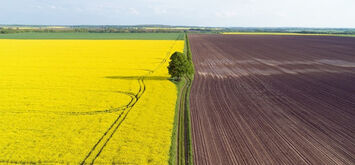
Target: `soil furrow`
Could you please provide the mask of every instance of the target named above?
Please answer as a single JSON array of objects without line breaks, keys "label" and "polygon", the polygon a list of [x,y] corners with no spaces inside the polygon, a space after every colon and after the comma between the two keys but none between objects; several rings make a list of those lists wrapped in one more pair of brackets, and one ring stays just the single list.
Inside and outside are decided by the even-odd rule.
[{"label": "soil furrow", "polygon": [[194,63],[196,71],[191,91],[191,116],[192,136],[194,151],[194,163],[199,164],[320,164],[355,164],[355,85],[355,38],[351,38],[324,36],[293,36],[215,35],[191,34],[189,36]]}]

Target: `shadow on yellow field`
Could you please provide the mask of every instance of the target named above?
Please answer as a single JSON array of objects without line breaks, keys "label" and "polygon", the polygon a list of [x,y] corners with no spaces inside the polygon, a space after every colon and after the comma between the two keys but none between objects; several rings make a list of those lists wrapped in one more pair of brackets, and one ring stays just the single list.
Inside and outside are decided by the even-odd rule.
[{"label": "shadow on yellow field", "polygon": [[[143,77],[141,76],[107,76],[103,78],[113,79],[117,79],[132,80],[137,80]],[[144,80],[170,80],[170,77],[166,76],[144,76]]]}]

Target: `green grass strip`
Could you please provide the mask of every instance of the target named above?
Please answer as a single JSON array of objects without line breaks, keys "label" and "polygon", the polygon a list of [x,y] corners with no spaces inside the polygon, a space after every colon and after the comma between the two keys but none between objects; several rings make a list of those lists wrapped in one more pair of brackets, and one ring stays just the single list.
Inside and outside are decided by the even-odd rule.
[{"label": "green grass strip", "polygon": [[[175,116],[173,129],[172,140],[170,149],[170,153],[169,164],[174,165],[178,164],[179,165],[193,165],[193,150],[192,143],[190,113],[190,94],[191,86],[193,78],[193,74],[191,75],[187,75],[181,78],[179,82],[173,81],[176,85],[178,90],[178,96],[176,104]],[[184,54],[188,56],[188,60],[192,63],[191,53],[187,36],[185,33],[185,43]]]},{"label": "green grass strip", "polygon": [[47,33],[43,32],[27,32],[25,33],[16,33],[4,34],[0,34],[0,39],[76,39],[109,40],[177,40],[184,40],[184,35],[181,35],[181,33],[89,33],[85,32],[69,33],[61,33],[51,32]]},{"label": "green grass strip", "polygon": [[175,108],[175,114],[173,126],[171,141],[171,144],[169,154],[169,165],[176,165],[177,163],[177,145],[179,142],[177,141],[178,127],[179,122],[180,106],[182,91],[182,89],[185,83],[185,81],[174,81],[172,82],[176,85],[178,93],[176,94],[178,95]]},{"label": "green grass strip", "polygon": [[185,107],[186,107],[186,120],[188,127],[185,129],[189,129],[187,130],[188,142],[187,140],[188,146],[188,155],[189,160],[188,161],[190,165],[193,165],[194,163],[194,159],[192,139],[191,122],[190,103],[190,96],[192,84],[194,77],[194,67],[192,59],[192,55],[190,45],[187,34],[185,34],[186,54],[188,56],[188,60],[189,60],[193,68],[193,72],[192,74],[187,76],[187,80],[189,84],[187,88]]}]

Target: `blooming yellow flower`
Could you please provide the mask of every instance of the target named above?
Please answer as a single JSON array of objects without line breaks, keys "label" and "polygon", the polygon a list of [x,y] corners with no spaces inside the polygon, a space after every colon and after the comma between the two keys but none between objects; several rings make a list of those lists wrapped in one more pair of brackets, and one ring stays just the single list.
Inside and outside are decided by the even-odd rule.
[{"label": "blooming yellow flower", "polygon": [[[162,40],[0,40],[0,162],[57,163],[79,163],[90,160],[100,163],[166,164],[168,159],[174,116],[177,90],[174,84],[168,80],[167,63],[166,59],[175,51],[183,51],[184,41]],[[120,115],[127,117],[119,119],[121,125],[113,125]],[[110,129],[111,125],[117,126],[117,130]],[[143,85],[145,90],[141,92]],[[137,97],[137,93],[142,95]]]}]

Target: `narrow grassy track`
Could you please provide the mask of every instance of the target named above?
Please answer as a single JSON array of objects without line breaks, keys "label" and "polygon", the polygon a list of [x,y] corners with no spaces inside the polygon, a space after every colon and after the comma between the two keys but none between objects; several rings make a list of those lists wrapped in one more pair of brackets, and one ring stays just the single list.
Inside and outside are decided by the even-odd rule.
[{"label": "narrow grassy track", "polygon": [[193,161],[192,149],[191,138],[191,134],[189,102],[190,90],[192,82],[192,79],[188,76],[184,76],[181,80],[181,87],[179,93],[178,117],[177,127],[177,149],[176,160],[176,164],[180,165],[184,165],[193,164],[192,159]]},{"label": "narrow grassy track", "polygon": [[[182,165],[192,165],[193,163],[193,152],[192,147],[191,132],[190,111],[190,92],[192,83],[193,75],[185,75],[181,80],[182,86],[179,92],[179,96],[178,117],[177,143],[177,155],[176,153],[177,159],[177,163],[175,164]],[[187,55],[190,54],[191,56],[190,49],[188,39],[186,34],[185,39],[185,52],[183,52]]]}]

